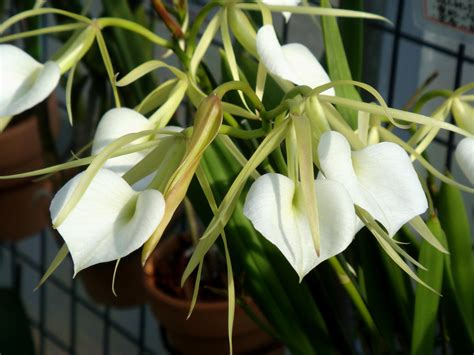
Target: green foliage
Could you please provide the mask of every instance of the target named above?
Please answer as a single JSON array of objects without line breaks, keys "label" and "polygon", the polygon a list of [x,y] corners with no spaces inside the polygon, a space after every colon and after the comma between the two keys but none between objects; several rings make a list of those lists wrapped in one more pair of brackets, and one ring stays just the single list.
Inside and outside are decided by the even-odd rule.
[{"label": "green foliage", "polygon": [[[353,77],[350,70],[340,31],[335,17],[327,16],[323,16],[321,20],[322,24],[323,34],[326,53],[326,60],[330,78],[333,80],[352,80]],[[360,101],[361,97],[353,85],[344,85],[335,88],[337,96]],[[357,112],[343,107],[338,107],[341,113],[348,123],[354,128],[357,126]],[[329,0],[322,0],[321,4],[324,7],[330,8],[331,6]],[[360,48],[355,45],[353,51],[361,52]],[[347,39],[348,43],[355,34],[351,33],[351,37]],[[362,44],[361,42],[355,42],[357,43]]]},{"label": "green foliage", "polygon": [[459,309],[459,312],[455,310],[453,314],[459,313],[462,318],[462,322],[457,324],[456,328],[460,327],[465,329],[469,335],[471,345],[472,347],[474,337],[473,333],[474,329],[473,302],[474,304],[474,285],[473,281],[474,269],[474,259],[472,251],[472,236],[466,209],[461,192],[456,187],[446,184],[442,184],[437,199],[437,204],[440,220],[446,235],[449,248],[450,254],[446,259],[448,266],[446,272],[448,292],[447,299],[456,302],[456,305],[450,304],[450,308],[455,307]]},{"label": "green foliage", "polygon": [[[411,354],[429,354],[434,352],[434,343],[436,331],[439,301],[440,301],[440,295],[433,292],[420,285],[416,285],[412,340],[411,347]],[[443,277],[444,255],[425,241],[421,246],[419,257],[419,262],[426,266],[427,270],[420,269],[418,273],[419,277],[429,285],[437,292],[441,292]],[[446,244],[446,237],[437,218],[433,217],[427,223],[429,228],[442,244]]]}]

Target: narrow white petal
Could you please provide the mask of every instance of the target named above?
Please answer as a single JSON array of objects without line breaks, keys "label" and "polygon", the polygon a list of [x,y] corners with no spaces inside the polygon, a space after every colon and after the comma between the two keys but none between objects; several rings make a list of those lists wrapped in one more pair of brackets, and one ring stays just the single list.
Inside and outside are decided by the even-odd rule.
[{"label": "narrow white petal", "polygon": [[48,62],[43,66],[22,50],[12,45],[0,45],[0,84],[2,89],[0,91],[0,117],[5,116],[13,116],[29,109],[41,102],[48,97],[58,84],[60,77],[60,73],[59,66],[54,62]]},{"label": "narrow white petal", "polygon": [[301,195],[298,199],[294,183],[288,178],[279,174],[266,174],[256,180],[249,190],[244,206],[244,214],[262,235],[279,249],[299,275],[300,280],[310,271],[321,262],[343,251],[351,242],[355,233],[356,218],[351,198],[342,186],[336,182],[325,180],[319,180],[315,182],[320,218],[321,253],[319,258],[315,251],[308,221],[304,211]]},{"label": "narrow white petal", "polygon": [[461,169],[471,183],[474,184],[474,139],[466,137],[466,138],[462,139],[457,146],[455,153],[455,158]]},{"label": "narrow white petal", "polygon": [[[141,131],[153,129],[153,125],[144,116],[133,110],[128,108],[115,108],[106,112],[99,122],[94,139],[92,150],[92,154],[97,154],[108,144],[124,135]],[[104,167],[113,171],[120,175],[122,175],[143,158],[147,152],[137,152],[126,155],[109,159],[104,166]],[[136,141],[134,144],[143,142],[144,138]]]},{"label": "narrow white petal", "polygon": [[[330,82],[330,78],[315,56],[311,52],[308,48],[301,44],[295,43],[282,46],[282,49],[285,56],[286,60],[292,71],[294,76],[294,83],[298,85],[306,85],[312,88],[326,84]],[[323,94],[335,96],[335,92],[333,88],[331,88],[323,92]]]},{"label": "narrow white petal", "polygon": [[[162,195],[156,190],[147,190],[137,193],[118,175],[108,169],[101,169],[95,177],[77,205],[63,223],[57,229],[65,241],[73,259],[75,274],[88,266],[117,259],[125,256],[137,249],[148,239],[160,222],[164,212],[165,201]],[[53,221],[78,184],[82,173],[75,177],[60,189],[53,199],[50,210]]]},{"label": "narrow white petal", "polygon": [[281,78],[293,82],[297,79],[293,73],[289,64],[286,59],[285,55],[279,42],[274,29],[272,25],[266,25],[261,27],[257,33],[256,42],[257,51],[261,60],[268,72]]},{"label": "narrow white petal", "polygon": [[[270,25],[265,25],[258,30],[257,37],[257,49],[260,59],[266,68],[268,72],[282,79],[290,81],[297,85],[306,85],[312,88],[331,82],[329,77],[321,65],[308,48],[301,44],[295,43],[281,46],[276,35],[274,28]],[[334,89],[332,88],[325,91],[324,94],[329,95],[335,95]]]},{"label": "narrow white petal", "polygon": [[398,145],[385,142],[369,146],[359,151],[351,152],[349,144],[342,134],[335,132],[326,132],[321,138],[318,150],[322,170],[327,178],[339,182],[345,186],[355,203],[365,209],[386,228],[390,236],[395,235],[399,228],[414,217],[425,212],[428,206],[427,200],[418,177],[406,152]]}]

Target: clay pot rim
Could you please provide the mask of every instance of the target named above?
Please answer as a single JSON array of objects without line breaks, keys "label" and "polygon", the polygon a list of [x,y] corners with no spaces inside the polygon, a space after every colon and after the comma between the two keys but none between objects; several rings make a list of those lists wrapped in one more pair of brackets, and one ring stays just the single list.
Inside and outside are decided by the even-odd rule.
[{"label": "clay pot rim", "polygon": [[[149,292],[155,297],[159,299],[164,302],[171,304],[178,308],[184,308],[189,309],[192,300],[177,298],[168,294],[156,286],[155,266],[154,263],[156,255],[150,259],[145,266],[144,274],[145,280],[145,286],[148,292]],[[197,301],[194,308],[194,311],[223,310],[228,308],[228,300],[218,300],[216,301]]]}]

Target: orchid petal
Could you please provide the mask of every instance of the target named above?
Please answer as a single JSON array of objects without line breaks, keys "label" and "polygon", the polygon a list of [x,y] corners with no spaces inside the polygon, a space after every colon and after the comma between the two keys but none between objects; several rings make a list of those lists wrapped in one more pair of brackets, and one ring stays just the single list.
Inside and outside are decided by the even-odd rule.
[{"label": "orchid petal", "polygon": [[[297,43],[281,46],[276,35],[274,28],[270,25],[265,25],[258,30],[257,37],[257,50],[262,62],[270,73],[278,77],[292,82],[297,85],[306,85],[312,88],[331,82],[329,77],[319,62],[309,50],[309,49],[302,45]],[[335,95],[333,88],[325,90],[324,94],[329,95]]]},{"label": "orchid petal", "polygon": [[46,99],[56,87],[60,78],[60,71],[59,67],[56,63],[51,61],[43,65],[38,62],[25,52],[15,46],[4,44],[0,46],[0,80],[2,88],[0,91],[0,117],[7,116],[13,116],[29,109]]},{"label": "orchid petal", "polygon": [[355,233],[356,217],[353,204],[349,195],[342,185],[336,182],[327,180],[316,180],[315,184],[320,224],[320,256],[318,257],[314,247],[308,220],[304,212],[305,208],[303,201],[293,181],[287,177],[279,174],[266,174],[257,179],[250,188],[244,206],[244,214],[262,235],[279,249],[299,275],[300,281],[312,269],[325,260],[344,251],[352,241]]},{"label": "orchid petal", "polygon": [[348,191],[354,203],[367,211],[387,229],[389,235],[393,236],[403,225],[416,216],[425,212],[428,206],[427,200],[417,175],[406,152],[399,146],[393,143],[385,142],[369,146],[359,151],[351,152],[349,144],[344,136],[337,132],[332,131],[322,134],[318,149],[318,153],[322,169],[326,178],[340,182]]},{"label": "orchid petal", "polygon": [[[268,5],[274,5],[279,6],[277,5],[284,6],[296,6],[300,4],[302,0],[263,0],[263,4],[264,3]],[[291,16],[291,12],[284,11],[282,14],[284,17],[286,22],[288,22]]]},{"label": "orchid petal", "polygon": [[[317,59],[308,48],[301,44],[297,43],[293,43],[282,46],[285,57],[293,72],[298,81],[294,81],[297,85],[306,85],[312,88],[326,84],[330,82],[330,79],[327,73]],[[333,88],[327,89],[321,94],[334,96],[335,92]]]},{"label": "orchid petal", "polygon": [[[101,169],[94,178],[79,202],[66,219],[57,229],[65,241],[73,259],[75,275],[81,270],[95,264],[110,261],[124,257],[140,247],[150,236],[159,224],[164,213],[165,205],[164,199],[161,193],[155,190],[135,191],[118,175],[110,170]],[[76,176],[61,188],[52,200],[50,210],[53,221],[72,193],[80,180],[82,173]]]},{"label": "orchid petal", "polygon": [[461,140],[458,144],[455,153],[455,158],[461,169],[470,182],[474,185],[474,139],[468,137]]},{"label": "orchid petal", "polygon": [[[124,135],[153,129],[153,124],[145,117],[139,113],[129,108],[115,108],[106,112],[100,121],[97,128],[92,148],[92,154],[97,154],[110,143]],[[141,151],[109,159],[103,167],[113,171],[120,175],[123,175],[141,160],[143,159],[147,152]],[[147,138],[135,141],[134,144],[143,143]]]}]

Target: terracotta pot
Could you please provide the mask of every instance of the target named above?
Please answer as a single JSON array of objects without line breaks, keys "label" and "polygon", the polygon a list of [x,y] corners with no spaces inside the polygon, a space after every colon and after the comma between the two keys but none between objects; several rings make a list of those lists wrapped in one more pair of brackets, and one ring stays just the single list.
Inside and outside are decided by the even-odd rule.
[{"label": "terracotta pot", "polygon": [[143,276],[143,268],[141,264],[141,250],[138,250],[124,258],[120,261],[115,281],[115,289],[117,297],[112,293],[112,278],[116,262],[109,262],[95,265],[83,270],[78,274],[85,287],[88,294],[92,300],[99,304],[108,305],[119,308],[125,308],[137,306],[145,303],[146,299]]},{"label": "terracotta pot", "polygon": [[[53,190],[52,181],[46,180],[32,183],[32,179],[22,179],[0,180],[0,239],[15,241],[38,232],[50,224],[49,211],[49,206]],[[44,167],[43,152],[39,130],[38,120],[47,118],[31,115],[13,124],[0,134],[0,175],[6,175],[30,171]],[[48,101],[49,120],[53,130],[53,135],[57,137],[59,130],[59,116],[56,98],[52,96]]]},{"label": "terracotta pot", "polygon": [[[156,286],[156,269],[160,261],[167,255],[174,253],[179,244],[175,242],[178,238],[173,236],[161,242],[145,267],[145,285],[151,309],[160,324],[164,327],[166,339],[170,347],[177,353],[185,355],[189,354],[204,355],[225,354],[229,353],[227,318],[228,304],[226,300],[219,300],[202,302],[198,301],[190,318],[186,320],[190,304],[190,300],[182,299],[171,296]],[[233,346],[234,354],[263,354],[271,355],[283,354],[283,347],[255,324],[241,308],[236,306],[233,333]],[[253,302],[249,299],[249,304],[253,311],[261,317],[260,313]]]}]

